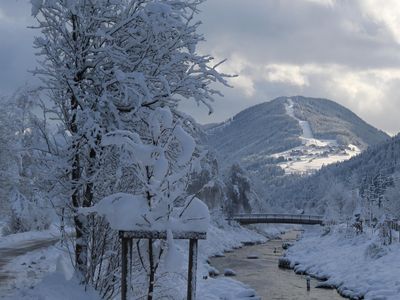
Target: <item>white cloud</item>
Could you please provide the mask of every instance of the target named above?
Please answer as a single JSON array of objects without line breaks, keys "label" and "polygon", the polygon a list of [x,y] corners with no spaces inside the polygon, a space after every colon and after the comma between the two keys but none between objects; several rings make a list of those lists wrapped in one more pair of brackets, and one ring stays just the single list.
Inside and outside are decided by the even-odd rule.
[{"label": "white cloud", "polygon": [[[254,95],[255,91],[253,77],[246,75],[246,69],[251,69],[251,66],[247,60],[243,57],[238,54],[234,53],[225,63],[220,66],[219,70],[226,74],[235,75],[240,75],[230,79],[229,83],[242,92],[246,97],[250,97]],[[216,61],[220,61],[220,59],[216,59]]]},{"label": "white cloud", "polygon": [[375,74],[369,74],[353,72],[349,72],[340,74],[336,74],[328,84],[331,88],[331,92],[341,95],[343,101],[345,101],[349,107],[361,114],[376,113],[380,113],[382,109],[382,100],[385,96],[384,91],[385,83],[379,75]]},{"label": "white cloud", "polygon": [[254,96],[256,92],[255,87],[255,83],[264,81],[267,82],[271,82],[287,84],[300,87],[309,85],[308,79],[302,70],[302,67],[298,65],[286,64],[269,64],[265,65],[259,64],[254,64],[237,53],[234,53],[227,61],[227,62],[221,65],[220,70],[221,71],[227,74],[233,74],[238,75],[238,77],[230,79],[230,84],[239,89],[246,97],[250,97]]},{"label": "white cloud", "polygon": [[360,6],[366,18],[371,18],[375,21],[384,25],[391,33],[397,42],[400,43],[400,0],[358,0]]},{"label": "white cloud", "polygon": [[321,5],[332,7],[334,6],[335,2],[335,0],[306,0],[304,1],[315,3]]},{"label": "white cloud", "polygon": [[273,64],[264,66],[264,72],[263,76],[265,80],[272,82],[276,82],[285,83],[301,87],[304,86],[309,85],[308,79],[306,75],[302,71],[301,67],[296,65],[284,64]]},{"label": "white cloud", "polygon": [[244,75],[233,78],[232,78],[230,82],[233,86],[239,89],[243,92],[246,97],[252,97],[255,93],[254,81],[251,78]]}]

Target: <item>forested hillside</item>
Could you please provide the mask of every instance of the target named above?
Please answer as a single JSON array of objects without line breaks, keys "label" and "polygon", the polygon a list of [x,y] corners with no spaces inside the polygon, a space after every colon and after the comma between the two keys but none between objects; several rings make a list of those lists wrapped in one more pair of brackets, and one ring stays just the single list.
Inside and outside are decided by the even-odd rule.
[{"label": "forested hillside", "polygon": [[350,215],[357,209],[373,206],[382,213],[399,214],[398,205],[398,195],[400,164],[400,136],[398,135],[380,144],[372,146],[361,154],[347,161],[327,166],[311,176],[295,176],[271,180],[270,184],[265,188],[265,195],[270,203],[275,206],[282,206],[288,208],[304,209],[322,214],[333,213],[340,215]]},{"label": "forested hillside", "polygon": [[212,126],[208,126],[208,142],[220,155],[220,160],[224,163],[229,163],[233,161],[245,162],[248,157],[257,153],[262,153],[266,155],[284,151],[295,147],[301,145],[299,137],[302,132],[298,122],[285,113],[284,98],[278,98],[270,102],[266,102],[249,108],[239,113],[232,118],[223,123]]}]

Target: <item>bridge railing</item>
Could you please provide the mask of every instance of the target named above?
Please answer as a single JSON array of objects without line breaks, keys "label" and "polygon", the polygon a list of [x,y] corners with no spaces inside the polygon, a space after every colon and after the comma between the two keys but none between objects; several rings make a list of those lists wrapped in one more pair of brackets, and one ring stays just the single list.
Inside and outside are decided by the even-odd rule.
[{"label": "bridge railing", "polygon": [[275,214],[267,213],[269,214],[263,213],[257,213],[253,214],[236,214],[230,217],[233,219],[246,218],[260,219],[258,218],[267,218],[288,219],[296,219],[311,220],[309,219],[318,220],[323,220],[323,216],[317,215],[310,215],[290,214]]},{"label": "bridge railing", "polygon": [[297,224],[306,224],[313,225],[318,224],[323,225],[324,223],[323,216],[317,215],[290,214],[283,214],[269,213],[271,214],[263,213],[257,213],[253,214],[237,214],[232,216],[227,219],[232,220],[238,222],[242,224],[270,223]]}]

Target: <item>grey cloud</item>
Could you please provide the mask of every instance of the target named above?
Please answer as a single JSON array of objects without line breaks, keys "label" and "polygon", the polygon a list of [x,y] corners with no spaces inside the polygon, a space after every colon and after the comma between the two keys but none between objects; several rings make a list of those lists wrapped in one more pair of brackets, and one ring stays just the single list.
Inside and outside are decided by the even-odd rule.
[{"label": "grey cloud", "polygon": [[35,61],[34,51],[32,47],[33,38],[34,34],[33,30],[26,27],[33,24],[33,20],[30,16],[30,4],[26,1],[2,1],[0,5],[0,90],[0,94],[9,94],[19,87],[32,80],[32,76],[27,69],[33,69],[36,64]]},{"label": "grey cloud", "polygon": [[[400,125],[396,118],[400,113],[400,102],[397,96],[400,92],[398,73],[400,69],[400,47],[392,33],[384,24],[373,19],[361,8],[359,1],[349,0],[336,0],[332,6],[316,4],[308,1],[272,0],[267,1],[255,0],[211,0],[204,3],[201,17],[203,21],[202,29],[208,41],[201,46],[201,51],[211,53],[219,58],[229,58],[228,65],[239,58],[249,64],[241,69],[239,74],[251,79],[255,93],[250,96],[240,91],[240,86],[232,91],[223,89],[226,95],[225,99],[217,101],[215,108],[216,113],[210,117],[196,111],[193,112],[201,122],[222,121],[229,113],[233,114],[245,107],[283,95],[300,95],[330,98],[351,109],[373,125],[392,133],[400,131]],[[272,64],[298,66],[308,84],[297,85],[287,81],[275,82],[262,78],[259,66],[267,66]],[[319,72],[310,71],[309,65],[317,67]],[[371,70],[376,72],[363,74]],[[348,77],[348,83],[343,79]]]},{"label": "grey cloud", "polygon": [[[206,34],[208,42],[204,48],[211,48],[229,55],[236,52],[245,53],[247,58],[256,61],[262,61],[283,62],[296,64],[311,63],[336,63],[350,65],[357,68],[383,66],[400,66],[400,48],[386,28],[378,26],[375,21],[362,16],[354,1],[342,1],[338,7],[328,7],[302,1],[292,1],[288,0],[276,1],[249,0],[244,2],[240,0],[214,0],[207,1],[203,8],[203,30]],[[358,25],[359,32],[355,32],[346,27],[345,23]]]},{"label": "grey cloud", "polygon": [[[238,72],[242,79],[231,82],[237,86],[233,89],[221,88],[225,98],[217,97],[214,107],[215,113],[209,117],[206,110],[187,103],[183,104],[182,108],[194,115],[201,123],[221,121],[247,107],[283,95],[300,95],[329,98],[347,106],[373,125],[393,133],[400,130],[400,125],[397,117],[400,113],[400,46],[392,32],[394,28],[387,28],[384,23],[371,18],[363,9],[360,4],[362,0],[335,0],[333,5],[320,5],[310,1],[290,0],[208,0],[201,7],[202,12],[199,17],[203,23],[200,29],[208,40],[200,46],[200,51],[214,55],[219,59],[228,58],[227,71]],[[32,42],[35,31],[25,27],[34,23],[30,13],[30,5],[28,0],[5,0],[0,2],[0,93],[10,93],[27,81],[33,80],[27,69],[31,69],[36,65]],[[296,81],[286,78],[290,71],[275,77],[265,76],[265,70],[261,67],[270,65],[295,67],[300,70]]]}]

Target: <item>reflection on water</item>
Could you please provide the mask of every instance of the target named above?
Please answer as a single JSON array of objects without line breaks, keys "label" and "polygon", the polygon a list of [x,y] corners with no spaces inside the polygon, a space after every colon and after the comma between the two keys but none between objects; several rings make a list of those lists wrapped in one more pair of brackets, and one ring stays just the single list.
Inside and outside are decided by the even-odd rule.
[{"label": "reflection on water", "polygon": [[[290,240],[294,240],[299,232],[293,231],[283,235],[281,240],[277,239],[268,241],[266,244],[260,245],[248,246],[238,249],[231,253],[226,253],[226,257],[210,258],[211,265],[217,268],[223,275],[223,270],[227,268],[232,269],[236,272],[237,276],[235,278],[240,281],[247,284],[256,290],[258,295],[264,300],[282,300],[286,299],[291,300],[325,300],[345,299],[334,290],[319,289],[314,287],[318,282],[311,278],[311,291],[306,291],[306,276],[297,275],[291,270],[278,269],[278,260],[282,253],[282,242]],[[259,259],[248,259],[247,256],[257,256]]]}]

